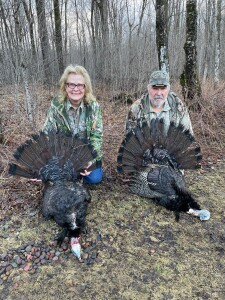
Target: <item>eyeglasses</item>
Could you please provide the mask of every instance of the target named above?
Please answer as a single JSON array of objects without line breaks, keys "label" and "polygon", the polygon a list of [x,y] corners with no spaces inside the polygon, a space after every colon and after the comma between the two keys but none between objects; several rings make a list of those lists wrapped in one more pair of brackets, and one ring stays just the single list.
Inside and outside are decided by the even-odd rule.
[{"label": "eyeglasses", "polygon": [[85,84],[79,84],[81,83],[76,84],[67,82],[66,85],[67,87],[71,89],[75,89],[77,86],[77,89],[81,90],[85,88]]}]

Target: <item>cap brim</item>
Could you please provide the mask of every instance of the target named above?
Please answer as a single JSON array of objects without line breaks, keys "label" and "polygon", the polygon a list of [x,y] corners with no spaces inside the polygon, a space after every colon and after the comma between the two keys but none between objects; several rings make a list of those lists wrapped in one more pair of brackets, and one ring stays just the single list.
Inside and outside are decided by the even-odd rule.
[{"label": "cap brim", "polygon": [[169,85],[163,84],[154,84],[151,86],[155,87],[153,86],[158,87],[167,87]]}]

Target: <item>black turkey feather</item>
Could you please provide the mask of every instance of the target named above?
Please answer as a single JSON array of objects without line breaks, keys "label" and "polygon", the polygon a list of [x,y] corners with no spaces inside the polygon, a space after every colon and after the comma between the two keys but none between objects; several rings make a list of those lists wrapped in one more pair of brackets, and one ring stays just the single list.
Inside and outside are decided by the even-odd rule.
[{"label": "black turkey feather", "polygon": [[[59,245],[67,235],[77,237],[85,227],[85,221],[88,204],[91,200],[91,196],[88,190],[80,180],[80,173],[85,169],[89,162],[93,160],[97,155],[93,148],[87,140],[74,137],[72,135],[59,132],[50,131],[46,134],[42,132],[33,135],[31,139],[19,146],[14,154],[15,162],[9,163],[9,174],[32,179],[41,179],[44,184],[43,193],[43,202],[42,213],[45,218],[54,218],[55,222],[64,229],[58,239]],[[91,168],[95,166],[93,164]]]},{"label": "black turkey feather", "polygon": [[118,172],[130,175],[130,191],[144,197],[150,198],[155,202],[174,212],[177,220],[179,220],[179,212],[188,212],[190,208],[195,209],[200,209],[199,205],[188,190],[185,183],[182,169],[195,169],[200,168],[200,163],[202,158],[201,151],[192,134],[181,125],[176,126],[172,121],[167,131],[165,127],[164,120],[159,118],[151,120],[150,127],[145,121],[141,128],[137,127],[131,130],[125,137],[120,147],[117,160],[118,166]]}]

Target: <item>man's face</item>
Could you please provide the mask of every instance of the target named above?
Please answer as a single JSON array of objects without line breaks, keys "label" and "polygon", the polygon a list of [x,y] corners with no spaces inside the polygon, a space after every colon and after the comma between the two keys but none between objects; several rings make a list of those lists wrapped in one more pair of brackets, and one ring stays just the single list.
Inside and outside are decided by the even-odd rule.
[{"label": "man's face", "polygon": [[150,101],[153,108],[161,108],[163,107],[168,95],[169,91],[169,86],[149,86],[148,89]]}]

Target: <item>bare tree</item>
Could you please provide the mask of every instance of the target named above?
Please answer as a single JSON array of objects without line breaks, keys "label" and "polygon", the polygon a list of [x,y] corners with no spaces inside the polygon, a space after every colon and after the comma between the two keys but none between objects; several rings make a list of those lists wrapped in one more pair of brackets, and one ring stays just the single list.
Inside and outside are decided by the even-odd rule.
[{"label": "bare tree", "polygon": [[36,56],[35,38],[34,37],[34,16],[32,10],[31,4],[31,0],[29,0],[29,6],[27,5],[26,0],[22,0],[22,2],[24,10],[29,26],[30,39],[32,52],[33,58],[34,60]]},{"label": "bare tree", "polygon": [[168,19],[168,0],[156,0],[156,42],[157,46],[158,56],[159,69],[166,71],[169,73],[169,67],[168,46],[168,29],[167,25]]},{"label": "bare tree", "polygon": [[50,57],[49,53],[50,51],[50,47],[48,37],[48,33],[46,21],[45,12],[45,0],[35,0],[37,13],[38,23],[38,28],[40,43],[43,61],[44,71],[45,80],[49,83],[50,83],[51,76],[50,65]]},{"label": "bare tree", "polygon": [[63,55],[62,44],[62,38],[61,21],[61,17],[59,5],[59,0],[53,0],[54,10],[55,31],[55,41],[57,57],[58,66],[60,74],[62,74],[64,70]]},{"label": "bare tree", "polygon": [[[198,77],[197,68],[197,51],[196,47],[197,29],[197,19],[196,0],[187,0],[186,5],[186,41],[184,46],[185,54],[186,59],[185,62],[184,70],[180,78],[180,81],[184,98],[191,100],[193,100],[196,95],[201,97],[201,89]],[[194,105],[195,107],[190,106],[194,109],[199,109],[198,103]]]},{"label": "bare tree", "polygon": [[24,18],[22,14],[22,9],[20,0],[13,0],[14,17],[15,25],[15,31],[17,47],[18,57],[18,69],[21,73],[22,78],[24,87],[25,95],[25,105],[28,118],[32,125],[34,122],[33,110],[32,105],[32,99],[29,87],[28,76],[28,66],[26,62],[26,60],[24,56],[23,35],[26,35],[23,31],[24,25],[23,27]]},{"label": "bare tree", "polygon": [[[199,11],[202,11],[199,22],[199,28],[198,47],[200,55],[198,60],[199,64],[199,68],[202,75],[202,82],[205,83],[207,79],[211,78],[210,74],[215,74],[214,72],[215,62],[214,58],[215,54],[215,41],[216,19],[216,10],[215,1],[208,0],[206,1],[202,1],[199,5]],[[205,45],[206,41],[210,41],[207,46],[202,47],[200,46]],[[201,33],[204,32],[204,34]]]},{"label": "bare tree", "polygon": [[215,86],[218,86],[219,82],[220,61],[221,53],[220,44],[221,46],[221,5],[221,0],[217,0],[217,14],[216,31],[215,29],[216,37],[215,55],[215,76],[214,78]]},{"label": "bare tree", "polygon": [[2,113],[0,110],[0,144],[3,144],[4,140],[3,126],[2,121]]},{"label": "bare tree", "polygon": [[[221,50],[225,45],[224,33],[225,29],[225,22],[223,16],[224,0],[198,0],[193,1],[167,0],[139,0],[54,0],[50,1],[40,0],[19,0],[20,6],[19,22],[22,22],[21,41],[21,51],[17,49],[19,36],[14,25],[15,21],[13,4],[15,0],[0,0],[0,81],[7,82],[13,81],[20,84],[23,79],[23,70],[25,66],[28,82],[50,82],[58,78],[58,74],[63,72],[64,65],[68,63],[78,63],[84,65],[89,71],[94,83],[103,84],[113,89],[134,91],[144,89],[150,73],[157,68],[169,71],[172,78],[178,78],[185,68],[182,78],[184,96],[191,98],[199,94],[199,89],[195,86],[191,92],[190,88],[196,83],[198,73],[205,79],[212,79],[217,82],[223,75],[223,70],[225,63],[225,54]],[[187,19],[185,9],[191,6],[196,3],[196,11],[187,14]],[[23,64],[21,64],[21,52],[23,57]],[[190,70],[191,65],[197,71]]]},{"label": "bare tree", "polygon": [[92,39],[92,45],[94,57],[96,60],[95,68],[97,72],[99,80],[102,81],[104,80],[105,82],[109,80],[108,76],[108,72],[107,72],[109,64],[108,63],[110,59],[109,56],[110,53],[109,48],[109,37],[108,14],[108,0],[100,0],[102,1],[95,0],[91,0],[91,17]]},{"label": "bare tree", "polygon": [[141,9],[140,17],[139,19],[139,23],[137,35],[138,35],[139,37],[140,33],[142,27],[144,14],[147,6],[148,2],[147,0],[142,0]]}]

